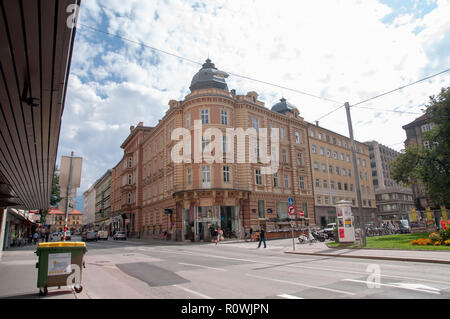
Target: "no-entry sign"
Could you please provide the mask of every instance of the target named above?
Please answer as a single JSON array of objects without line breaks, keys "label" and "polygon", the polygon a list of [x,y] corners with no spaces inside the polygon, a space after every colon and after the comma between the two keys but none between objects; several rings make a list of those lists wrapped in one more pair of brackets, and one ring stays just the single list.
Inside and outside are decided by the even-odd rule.
[{"label": "no-entry sign", "polygon": [[296,213],[295,207],[293,205],[289,205],[291,206],[288,206],[288,211],[289,215],[295,215]]},{"label": "no-entry sign", "polygon": [[300,211],[299,214],[300,212],[300,217],[303,218],[304,216],[304,211]]}]

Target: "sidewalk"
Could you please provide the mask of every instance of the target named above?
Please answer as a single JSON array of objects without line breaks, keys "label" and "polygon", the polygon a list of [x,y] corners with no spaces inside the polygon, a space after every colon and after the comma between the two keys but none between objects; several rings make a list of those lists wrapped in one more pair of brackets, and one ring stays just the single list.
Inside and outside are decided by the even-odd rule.
[{"label": "sidewalk", "polygon": [[410,262],[441,263],[439,264],[450,264],[450,251],[431,251],[409,250],[379,249],[338,248],[328,248],[325,243],[315,243],[311,245],[307,244],[297,245],[294,252],[292,249],[285,251],[285,253],[292,254],[304,255],[325,256],[341,258],[348,258],[371,259],[386,260]]},{"label": "sidewalk", "polygon": [[78,294],[66,287],[59,289],[56,287],[49,288],[48,296],[42,297],[38,295],[39,290],[36,286],[37,280],[37,272],[36,263],[39,259],[34,253],[36,250],[37,245],[29,245],[27,246],[14,248],[3,252],[0,262],[0,299],[84,299],[88,298],[84,291]]}]

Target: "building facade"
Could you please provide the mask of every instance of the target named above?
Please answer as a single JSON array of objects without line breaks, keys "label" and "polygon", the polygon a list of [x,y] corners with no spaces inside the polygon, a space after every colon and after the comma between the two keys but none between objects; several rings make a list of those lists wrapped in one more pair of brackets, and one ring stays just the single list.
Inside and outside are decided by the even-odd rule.
[{"label": "building facade", "polygon": [[[58,232],[63,232],[65,224],[65,213],[57,208],[50,208],[48,212],[48,220],[50,220],[49,228],[51,233]],[[71,234],[76,234],[81,232],[82,228],[82,219],[83,213],[75,209],[68,213],[68,218],[67,229],[70,230]]]},{"label": "building facade", "polygon": [[[336,222],[336,213],[335,204],[342,200],[351,201],[353,215],[358,216],[358,204],[356,190],[356,184],[353,163],[350,138],[344,136],[316,125],[308,123],[308,133],[314,190],[316,223],[320,225],[324,226],[328,223]],[[368,146],[363,143],[355,141],[357,154],[357,164],[359,173],[363,208],[366,223],[374,220],[376,209],[375,196],[370,168],[370,162]]]},{"label": "building facade", "polygon": [[94,186],[96,184],[93,184],[83,194],[84,200],[84,208],[83,221],[83,225],[91,225],[95,222],[96,202],[96,194]]},{"label": "building facade", "polygon": [[404,219],[410,219],[410,214],[411,208],[414,208],[414,202],[412,196],[412,188],[404,186],[396,182],[391,176],[391,169],[390,164],[400,153],[375,141],[371,141],[364,144],[368,145],[369,151],[371,172],[375,191],[377,210],[377,215],[378,223],[385,222],[395,222]]},{"label": "building facade", "polygon": [[[420,147],[430,148],[433,145],[429,145],[429,141],[424,140],[424,134],[434,126],[433,122],[429,124],[426,118],[426,113],[410,123],[401,127],[406,131],[407,138],[404,143],[406,148],[410,145],[416,144]],[[426,207],[431,206],[431,203],[427,195],[425,194],[423,184],[419,182],[416,182],[411,185],[415,207],[419,210],[425,210]]]},{"label": "building facade", "polygon": [[[113,216],[122,216],[128,219],[128,231],[146,237],[169,237],[173,240],[207,241],[211,239],[211,228],[220,226],[228,238],[242,238],[251,227],[254,231],[263,225],[269,233],[282,233],[290,230],[287,209],[289,197],[293,197],[297,211],[303,210],[308,221],[314,224],[314,202],[306,122],[299,115],[299,110],[283,99],[269,110],[254,91],[240,96],[233,90],[229,91],[225,79],[227,75],[218,69],[208,59],[200,71],[194,76],[190,87],[191,93],[182,101],[170,100],[168,111],[155,127],[146,127],[141,123],[134,127],[123,144],[124,157],[117,167],[113,184],[120,182],[120,210],[114,211]],[[266,127],[269,141],[266,151],[263,143],[252,144],[246,137],[243,143],[226,129],[236,128],[260,133]],[[264,174],[264,169],[269,165],[262,162],[260,153],[265,151],[273,157],[275,146],[271,139],[279,128],[278,169],[270,174]],[[172,134],[176,128],[184,128],[186,147],[180,154],[191,160],[177,162],[172,159],[172,148],[183,139],[171,140]],[[223,151],[222,161],[209,161],[207,154],[214,156]],[[238,162],[238,154],[243,154],[244,162]],[[210,136],[207,129],[219,129]],[[196,158],[203,151],[204,158]]]},{"label": "building facade", "polygon": [[109,169],[102,177],[98,179],[94,185],[95,195],[95,219],[94,221],[95,225],[95,229],[100,230],[105,230],[110,231],[110,225],[111,203],[111,169]]}]

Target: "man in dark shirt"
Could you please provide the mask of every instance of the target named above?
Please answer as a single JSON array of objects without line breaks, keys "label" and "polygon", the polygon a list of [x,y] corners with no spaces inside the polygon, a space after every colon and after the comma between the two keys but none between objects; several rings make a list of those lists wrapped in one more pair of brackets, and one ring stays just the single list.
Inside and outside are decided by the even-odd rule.
[{"label": "man in dark shirt", "polygon": [[260,248],[261,244],[261,242],[264,242],[264,248],[266,248],[265,233],[264,227],[261,227],[260,234],[260,236],[258,248]]}]

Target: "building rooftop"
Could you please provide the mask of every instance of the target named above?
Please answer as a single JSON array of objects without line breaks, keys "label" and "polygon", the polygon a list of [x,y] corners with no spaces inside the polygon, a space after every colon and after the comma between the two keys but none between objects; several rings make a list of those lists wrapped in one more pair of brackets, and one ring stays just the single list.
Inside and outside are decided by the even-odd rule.
[{"label": "building rooftop", "polygon": [[200,89],[215,88],[223,90],[228,91],[228,87],[225,80],[228,76],[228,74],[222,71],[218,70],[208,57],[202,67],[194,76],[191,82],[190,89],[192,91]]},{"label": "building rooftop", "polygon": [[423,115],[417,118],[412,122],[401,127],[404,129],[407,129],[413,127],[421,125],[426,123],[427,117],[426,119],[426,114],[423,114]]},{"label": "building rooftop", "polygon": [[298,108],[288,102],[287,101],[284,97],[279,100],[281,101],[272,106],[271,110],[279,113],[284,114],[289,111],[295,111],[295,109],[298,113]]}]

